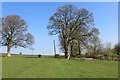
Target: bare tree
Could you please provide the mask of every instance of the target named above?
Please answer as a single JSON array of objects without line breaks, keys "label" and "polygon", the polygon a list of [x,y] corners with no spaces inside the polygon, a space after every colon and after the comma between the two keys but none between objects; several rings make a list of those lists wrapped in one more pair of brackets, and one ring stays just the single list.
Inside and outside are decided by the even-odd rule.
[{"label": "bare tree", "polygon": [[[85,48],[89,47],[87,46],[91,44],[88,44],[92,42],[92,44],[95,40],[98,41],[95,39],[98,39],[98,35],[100,34],[98,29],[93,27],[94,28],[88,29],[90,28],[85,28],[81,29],[80,33],[79,31],[75,33],[77,34],[74,34],[75,38],[74,40],[76,40],[78,44],[79,52],[79,56],[81,53],[81,47],[83,46]],[[81,34],[85,35],[85,36],[81,36]],[[86,34],[87,34],[88,35],[86,35]]]},{"label": "bare tree", "polygon": [[[71,5],[64,5],[66,6],[59,7],[55,13],[54,14],[54,15],[49,18],[49,25],[46,27],[49,29],[49,33],[50,35],[54,35],[58,34],[62,36],[63,40],[64,47],[65,51],[65,58],[69,57],[67,56],[69,53],[70,42],[76,37],[72,37],[72,36],[74,33],[79,31],[83,29],[84,28],[88,28],[89,30],[91,26],[92,27],[94,25],[94,21],[92,13],[91,13],[85,9],[84,8],[80,9],[77,9],[75,6]],[[89,34],[87,34],[82,34],[79,36],[85,36]]]},{"label": "bare tree", "polygon": [[34,42],[34,37],[29,33],[27,33],[27,27],[26,23],[23,19],[22,20],[20,16],[16,15],[10,15],[6,16],[6,17],[1,19],[1,22],[2,28],[0,32],[2,35],[2,41],[1,42],[2,46],[7,46],[7,55],[10,56],[10,51],[12,46],[13,48],[13,46],[17,48],[17,46],[24,47],[24,48],[28,47],[31,48],[31,47]]},{"label": "bare tree", "polygon": [[104,53],[105,55],[109,55],[113,53],[111,46],[111,43],[110,42],[106,42],[105,48],[104,49]]}]

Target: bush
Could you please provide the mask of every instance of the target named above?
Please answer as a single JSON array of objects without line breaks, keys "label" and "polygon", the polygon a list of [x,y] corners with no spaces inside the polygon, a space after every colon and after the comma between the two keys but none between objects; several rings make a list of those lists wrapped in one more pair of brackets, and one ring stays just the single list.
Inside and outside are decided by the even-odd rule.
[{"label": "bush", "polygon": [[119,57],[119,54],[118,56],[115,52],[115,54],[111,54],[110,57]]},{"label": "bush", "polygon": [[85,53],[85,57],[86,56],[90,55],[90,53]]},{"label": "bush", "polygon": [[92,58],[96,59],[96,56],[94,55],[85,55],[86,58]]},{"label": "bush", "polygon": [[59,58],[61,56],[59,54],[55,54],[55,58]]},{"label": "bush", "polygon": [[85,56],[85,54],[81,54],[79,55],[80,54],[76,55],[73,57],[80,58],[86,57]]},{"label": "bush", "polygon": [[19,53],[22,54],[22,52]]},{"label": "bush", "polygon": [[81,57],[85,57],[85,54],[81,54]]}]

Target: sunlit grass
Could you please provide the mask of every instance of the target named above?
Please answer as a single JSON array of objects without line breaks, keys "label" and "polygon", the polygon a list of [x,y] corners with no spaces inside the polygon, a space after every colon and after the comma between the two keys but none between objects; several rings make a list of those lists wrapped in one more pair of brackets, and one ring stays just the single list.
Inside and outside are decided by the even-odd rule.
[{"label": "sunlit grass", "polygon": [[3,57],[2,60],[2,77],[5,78],[117,78],[118,76],[118,62],[116,61],[104,61],[100,60],[94,61],[85,61],[78,59],[73,59],[69,60],[62,58],[43,58],[21,57],[23,56],[19,57],[13,56],[15,57]]}]

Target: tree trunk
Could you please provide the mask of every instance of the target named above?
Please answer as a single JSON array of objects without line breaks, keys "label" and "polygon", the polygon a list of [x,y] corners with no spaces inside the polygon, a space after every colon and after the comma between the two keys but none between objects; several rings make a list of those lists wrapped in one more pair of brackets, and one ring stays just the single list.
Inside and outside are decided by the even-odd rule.
[{"label": "tree trunk", "polygon": [[67,59],[71,60],[70,59],[70,54],[68,52]]},{"label": "tree trunk", "polygon": [[79,45],[79,55],[81,55],[81,49]]},{"label": "tree trunk", "polygon": [[69,43],[67,46],[67,59],[71,60],[70,59],[70,55],[69,50]]},{"label": "tree trunk", "polygon": [[67,45],[65,47],[65,58],[69,59],[70,58],[69,49],[69,43],[67,43]]},{"label": "tree trunk", "polygon": [[7,49],[7,56],[12,56],[10,54],[11,44],[8,44]]},{"label": "tree trunk", "polygon": [[68,46],[66,44],[65,49],[65,58],[67,58],[68,52]]},{"label": "tree trunk", "polygon": [[69,49],[70,41],[69,43],[66,37],[64,43],[65,41],[65,58],[69,59],[67,58],[69,57],[70,59]]},{"label": "tree trunk", "polygon": [[71,45],[71,54],[73,57],[73,45]]},{"label": "tree trunk", "polygon": [[67,42],[67,38],[65,36],[64,40],[64,44],[65,52],[65,58],[67,58],[68,51]]},{"label": "tree trunk", "polygon": [[73,57],[73,42],[72,40],[71,49],[71,54]]},{"label": "tree trunk", "polygon": [[79,51],[79,55],[81,55],[81,50],[80,41],[78,41],[78,45]]}]

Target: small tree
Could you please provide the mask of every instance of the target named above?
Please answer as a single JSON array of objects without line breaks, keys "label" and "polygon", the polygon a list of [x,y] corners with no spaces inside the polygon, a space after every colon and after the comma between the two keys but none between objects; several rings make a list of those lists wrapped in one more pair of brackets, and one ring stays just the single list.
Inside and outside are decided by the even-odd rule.
[{"label": "small tree", "polygon": [[[86,51],[87,53],[91,53],[89,54],[95,56],[99,54],[100,54],[102,50],[101,49],[101,43],[98,37],[99,36],[94,36],[92,37],[91,37],[88,43]],[[97,34],[96,33],[96,35],[97,35]]]},{"label": "small tree", "polygon": [[109,42],[107,42],[104,49],[104,54],[108,56],[112,54],[113,52],[111,47],[111,43]]},{"label": "small tree", "polygon": [[2,34],[1,39],[2,37],[2,41],[1,42],[2,46],[7,46],[7,55],[10,56],[10,53],[11,47],[15,46],[17,49],[17,46],[24,47],[24,48],[29,47],[30,48],[34,42],[34,37],[29,33],[27,33],[27,27],[26,23],[23,19],[22,20],[20,16],[16,15],[10,15],[6,16],[6,17],[1,19],[1,24],[2,28],[0,32]]}]

